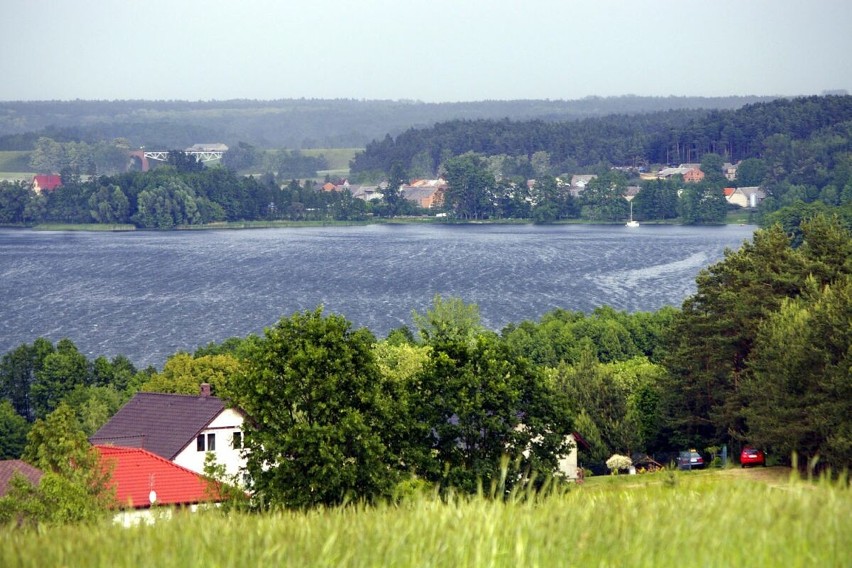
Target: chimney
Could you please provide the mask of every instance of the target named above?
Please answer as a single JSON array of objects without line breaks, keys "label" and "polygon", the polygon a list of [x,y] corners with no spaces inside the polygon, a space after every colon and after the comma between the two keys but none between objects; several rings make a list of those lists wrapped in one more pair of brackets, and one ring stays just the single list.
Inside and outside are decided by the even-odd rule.
[{"label": "chimney", "polygon": [[211,395],[211,385],[208,383],[201,383],[200,386],[200,396],[203,397],[210,397]]}]

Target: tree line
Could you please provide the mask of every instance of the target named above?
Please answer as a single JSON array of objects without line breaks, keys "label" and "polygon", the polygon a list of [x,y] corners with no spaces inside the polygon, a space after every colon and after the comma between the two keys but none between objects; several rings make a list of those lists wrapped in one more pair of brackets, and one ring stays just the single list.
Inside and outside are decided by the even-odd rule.
[{"label": "tree line", "polygon": [[[310,178],[301,181],[271,172],[257,177],[237,175],[232,168],[215,166],[210,169],[181,151],[169,152],[169,164],[147,172],[130,172],[84,179],[69,168],[61,170],[62,187],[36,195],[25,182],[0,181],[0,224],[29,225],[46,222],[74,223],[131,224],[141,228],[168,229],[227,221],[281,220],[306,221],[324,220],[359,221],[375,217],[447,212],[457,219],[530,219],[543,224],[565,219],[581,219],[599,222],[620,222],[628,217],[628,202],[624,199],[630,179],[622,172],[605,169],[579,196],[572,194],[563,179],[544,174],[531,186],[524,180],[497,179],[489,168],[489,160],[473,153],[447,159],[444,173],[448,186],[442,203],[426,212],[399,193],[408,180],[401,168],[395,167],[381,191],[382,199],[370,202],[354,197],[348,189],[325,191]],[[643,221],[681,218],[686,224],[724,222],[727,211],[720,164],[716,178],[684,187],[681,179],[643,183],[634,205],[635,218]],[[291,172],[317,165],[297,152],[284,151],[263,155],[244,147],[226,165],[253,159],[272,161],[272,165]]]},{"label": "tree line", "polygon": [[398,162],[408,169],[425,169],[434,175],[446,157],[471,152],[492,156],[504,155],[513,158],[530,158],[535,152],[547,152],[556,173],[568,172],[577,167],[590,167],[602,163],[617,166],[698,162],[705,153],[720,154],[733,162],[761,156],[767,145],[766,140],[776,135],[786,135],[792,140],[805,140],[822,131],[852,120],[852,96],[822,96],[754,103],[735,110],[716,110],[698,114],[688,111],[669,111],[634,115],[618,114],[575,121],[550,122],[542,120],[458,120],[439,123],[427,128],[411,128],[395,137],[387,135],[370,143],[352,162],[352,171],[356,173],[377,170],[387,172],[393,163]]},{"label": "tree line", "polygon": [[19,347],[0,358],[0,447],[5,458],[31,454],[45,423],[58,411],[79,430],[91,434],[136,390],[197,393],[199,382],[212,383],[214,392],[247,412],[248,471],[255,507],[302,507],[340,503],[353,498],[375,501],[391,499],[406,487],[437,487],[444,491],[506,490],[517,484],[545,483],[565,445],[565,434],[577,431],[589,442],[580,459],[588,469],[601,471],[608,455],[646,452],[662,458],[679,449],[753,445],[766,450],[772,461],[789,464],[794,451],[809,463],[820,462],[839,471],[852,465],[852,377],[849,372],[852,340],[852,234],[836,216],[818,214],[801,224],[798,244],[778,225],[756,231],[754,238],[696,277],[697,290],[680,308],[630,314],[602,306],[589,314],[555,309],[538,320],[509,325],[498,333],[482,328],[477,307],[457,299],[436,297],[431,310],[413,314],[414,326],[396,329],[380,340],[365,328],[356,329],[342,316],[318,309],[286,316],[259,335],[234,339],[170,357],[163,369],[136,370],[125,358],[87,360],[66,338],[54,345],[43,339]]},{"label": "tree line", "polygon": [[332,100],[310,99],[200,101],[90,100],[60,101],[0,101],[0,150],[32,151],[39,137],[47,137],[62,142],[84,142],[93,144],[101,140],[126,139],[133,148],[185,148],[200,141],[221,141],[232,147],[242,141],[257,147],[301,149],[310,148],[344,148],[361,147],[387,133],[398,134],[413,125],[429,125],[456,119],[497,119],[508,117],[518,120],[540,119],[548,121],[574,120],[611,114],[635,114],[687,108],[698,113],[711,109],[739,108],[745,104],[773,99],[769,97],[622,97],[589,97],[579,100],[532,100],[431,103],[409,100],[392,101],[341,99]]},{"label": "tree line", "polygon": [[109,176],[100,176],[85,180],[66,168],[61,174],[62,186],[55,190],[35,194],[26,182],[0,181],[0,224],[29,225],[46,222],[79,223],[132,224],[141,228],[169,229],[225,221],[284,220],[360,220],[366,218],[369,208],[365,201],[353,198],[350,192],[325,192],[312,180],[301,182],[294,179],[282,186],[272,173],[257,177],[239,176],[229,169],[220,167],[207,168],[181,152],[171,152],[172,165],[159,167],[148,172],[131,172]]},{"label": "tree line", "polygon": [[[493,120],[458,120],[437,124],[429,128],[412,128],[394,138],[389,135],[370,143],[350,164],[354,176],[375,177],[400,166],[410,177],[428,177],[440,174],[453,175],[457,157],[470,153],[480,156],[481,164],[497,182],[517,186],[527,180],[557,176],[565,178],[575,173],[606,173],[613,165],[638,170],[658,164],[701,163],[705,174],[713,177],[714,188],[762,186],[768,197],[760,203],[759,214],[770,213],[784,207],[821,202],[831,207],[846,206],[852,201],[852,96],[825,96],[757,103],[735,110],[717,110],[696,115],[686,110],[637,115],[618,115],[568,122]],[[720,175],[723,162],[739,162],[736,179],[730,182]],[[703,196],[693,196],[692,202],[701,204]]]}]

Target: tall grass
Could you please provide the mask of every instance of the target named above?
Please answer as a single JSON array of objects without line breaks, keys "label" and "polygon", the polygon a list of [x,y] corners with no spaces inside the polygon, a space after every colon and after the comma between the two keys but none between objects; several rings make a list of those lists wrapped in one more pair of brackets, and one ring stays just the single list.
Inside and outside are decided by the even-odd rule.
[{"label": "tall grass", "polygon": [[634,475],[610,484],[588,484],[558,495],[503,503],[479,498],[457,500],[448,504],[425,496],[400,505],[369,508],[356,505],[333,509],[260,515],[182,514],[154,525],[125,529],[116,526],[64,527],[35,531],[7,530],[3,537],[0,565],[11,566],[507,566],[849,566],[852,562],[852,501],[847,480],[811,483],[794,479],[775,484],[728,476],[664,473],[645,476],[639,485]]}]

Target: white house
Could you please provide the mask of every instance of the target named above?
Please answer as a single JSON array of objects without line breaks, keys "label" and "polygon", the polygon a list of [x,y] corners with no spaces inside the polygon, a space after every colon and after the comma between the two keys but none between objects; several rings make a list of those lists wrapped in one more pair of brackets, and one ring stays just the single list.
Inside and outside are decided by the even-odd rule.
[{"label": "white house", "polygon": [[211,453],[218,464],[224,465],[226,472],[235,476],[246,463],[242,455],[244,413],[238,409],[227,408],[222,400],[212,395],[208,384],[202,384],[200,395],[187,395],[143,392],[138,393],[89,439],[92,444],[141,448],[192,471],[203,474],[206,456]]}]

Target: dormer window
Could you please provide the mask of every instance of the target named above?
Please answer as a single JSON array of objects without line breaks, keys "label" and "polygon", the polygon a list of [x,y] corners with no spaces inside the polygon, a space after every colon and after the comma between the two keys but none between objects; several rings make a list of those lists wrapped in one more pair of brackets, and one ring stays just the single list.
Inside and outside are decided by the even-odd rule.
[{"label": "dormer window", "polygon": [[201,434],[197,436],[196,443],[196,447],[197,451],[201,452],[206,451],[215,451],[215,433],[207,433],[205,439],[205,434]]}]

